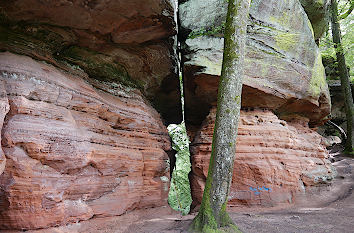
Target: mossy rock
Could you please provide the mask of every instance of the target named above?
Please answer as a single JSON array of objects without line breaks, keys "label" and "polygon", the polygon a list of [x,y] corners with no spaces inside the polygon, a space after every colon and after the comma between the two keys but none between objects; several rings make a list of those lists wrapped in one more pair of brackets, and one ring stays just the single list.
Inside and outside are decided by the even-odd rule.
[{"label": "mossy rock", "polygon": [[77,39],[74,33],[69,28],[61,27],[45,24],[12,21],[3,14],[0,14],[0,40],[0,50],[13,52],[19,54],[27,55],[36,59],[45,61],[65,70],[76,74],[78,70],[84,71],[92,78],[103,81],[120,83],[125,86],[137,88],[142,88],[144,84],[136,80],[132,81],[124,66],[115,61],[113,57],[106,55],[90,49],[74,45],[77,44]]},{"label": "mossy rock", "polygon": [[[275,0],[252,0],[250,10],[250,15],[247,30],[247,36],[245,64],[245,71],[242,106],[246,108],[253,107],[272,109],[279,113],[286,112],[296,113],[309,118],[311,123],[315,124],[323,119],[330,111],[330,97],[325,79],[325,75],[318,47],[315,40],[312,25],[303,7],[298,0],[279,1]],[[187,87],[190,85],[190,93],[195,94],[186,98],[187,112],[193,117],[194,112],[202,112],[199,106],[205,103],[212,105],[216,101],[217,95],[217,79],[221,74],[221,66],[223,55],[223,36],[216,29],[221,28],[226,15],[227,1],[223,0],[189,0],[180,5],[180,18],[182,30],[190,32],[189,36],[182,42],[184,67],[184,71]],[[190,109],[191,104],[195,104]]]},{"label": "mossy rock", "polygon": [[328,9],[327,11],[328,5],[328,0],[300,0],[301,3],[305,10],[312,25],[315,39],[317,39],[321,38],[323,34],[327,31],[329,22]]}]

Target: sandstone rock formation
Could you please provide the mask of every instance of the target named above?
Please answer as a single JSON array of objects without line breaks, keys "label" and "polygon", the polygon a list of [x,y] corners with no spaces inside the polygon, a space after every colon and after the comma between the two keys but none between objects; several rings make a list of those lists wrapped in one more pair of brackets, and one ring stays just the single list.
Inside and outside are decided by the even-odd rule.
[{"label": "sandstone rock formation", "polygon": [[175,33],[174,20],[174,0],[163,1],[151,0],[140,1],[142,0],[120,1],[105,1],[83,0],[44,1],[38,0],[16,0],[12,2],[2,2],[1,4],[7,16],[12,19],[28,21],[34,20],[63,27],[67,27],[79,30],[86,30],[91,34],[97,33],[103,35],[110,34],[113,42],[120,44],[123,43],[139,43],[168,37]]},{"label": "sandstone rock formation", "polygon": [[[308,127],[321,124],[330,112],[330,99],[323,66],[310,21],[299,1],[256,0],[251,2],[250,17],[248,28],[247,52],[244,84],[242,96],[242,107],[249,110],[242,112],[238,139],[236,159],[230,197],[230,205],[248,204],[274,205],[278,203],[288,203],[293,201],[297,192],[305,192],[306,187],[330,181],[336,174],[327,158],[328,154],[322,143],[321,136]],[[222,36],[226,11],[226,0],[209,0],[207,4],[200,0],[190,0],[180,4],[181,29],[185,38],[182,46],[184,75],[186,86],[186,103],[187,123],[197,126],[205,119],[200,129],[196,131],[191,151],[193,164],[192,186],[195,204],[200,202],[207,173],[215,115],[218,82],[223,54],[223,40]]]},{"label": "sandstone rock formation", "polygon": [[[180,0],[180,14],[181,28],[177,29],[176,9],[178,0],[131,0],[127,1],[63,0],[15,0],[0,2],[0,198],[0,229],[34,229],[86,220],[96,216],[100,217],[120,215],[132,209],[165,205],[169,186],[167,154],[172,150],[166,128],[167,123],[181,121],[176,32],[180,31],[183,70],[186,90],[186,122],[193,139],[192,150],[193,171],[192,178],[194,202],[200,201],[209,160],[218,82],[221,67],[223,43],[222,34],[227,0]],[[248,28],[246,72],[242,100],[243,108],[235,169],[230,199],[231,205],[248,204],[270,205],[293,201],[296,193],[305,191],[307,187],[324,183],[333,178],[335,172],[326,158],[328,154],[321,144],[321,137],[307,126],[321,125],[330,111],[330,101],[319,52],[315,42],[326,24],[323,12],[327,1],[303,0],[253,0]]]},{"label": "sandstone rock formation", "polygon": [[[142,96],[139,90],[119,86],[110,90],[114,95],[95,89],[89,82],[101,89],[109,88],[86,77],[75,76],[59,71],[52,66],[37,62],[30,58],[9,53],[0,53],[0,83],[2,88],[1,123],[5,113],[7,118],[2,126],[2,148],[7,158],[5,170],[0,179],[0,228],[11,229],[22,229],[41,228],[89,219],[94,216],[104,216],[121,215],[130,209],[165,205],[169,183],[166,151],[170,150],[170,143],[166,128],[162,123],[158,114]],[[7,99],[10,106],[10,110],[6,115],[7,106]]]},{"label": "sandstone rock formation", "polygon": [[[330,98],[319,51],[315,42],[311,24],[298,0],[283,1],[271,0],[257,0],[252,2],[250,12],[250,20],[248,29],[247,52],[242,107],[258,107],[270,109],[282,115],[295,113],[309,118],[311,124],[318,124],[330,111]],[[220,74],[223,48],[222,27],[226,12],[226,2],[222,0],[210,0],[208,4],[199,0],[190,0],[180,5],[180,14],[182,30],[190,33],[184,44],[184,70],[186,82],[186,100],[187,112],[191,112],[190,121],[201,121],[208,112],[208,108],[200,108],[202,102],[204,106],[213,104],[216,100],[218,78]],[[200,112],[204,114],[195,116],[193,112]],[[194,111],[199,107],[200,111]]]},{"label": "sandstone rock formation", "polygon": [[[166,88],[161,88],[164,82],[169,82],[173,89],[178,90],[178,81],[170,82],[175,79],[177,75],[176,65],[177,61],[174,45],[177,31],[176,14],[177,0],[149,0],[109,1],[77,0],[71,1],[14,0],[16,1],[0,1],[0,24],[0,49],[31,56],[39,60],[43,60],[65,70],[73,72],[77,69],[82,69],[92,78],[114,85],[118,83],[139,88],[146,97],[160,107],[165,115],[174,110],[174,106],[179,100],[176,94]],[[164,101],[161,105],[160,95],[172,101]],[[180,115],[179,111],[175,111],[175,115]]]},{"label": "sandstone rock formation", "polygon": [[[295,201],[297,193],[304,193],[307,187],[327,182],[333,179],[336,174],[335,170],[328,160],[328,152],[322,144],[322,137],[308,127],[306,119],[296,118],[286,121],[280,120],[275,114],[268,110],[252,110],[248,111],[242,110],[241,115],[237,140],[237,148],[232,185],[229,200],[229,205],[255,205],[270,206],[282,203],[291,203]],[[192,180],[192,191],[194,200],[196,204],[201,202],[202,194],[207,176],[216,110],[214,106],[197,134],[191,146],[193,175]]]}]

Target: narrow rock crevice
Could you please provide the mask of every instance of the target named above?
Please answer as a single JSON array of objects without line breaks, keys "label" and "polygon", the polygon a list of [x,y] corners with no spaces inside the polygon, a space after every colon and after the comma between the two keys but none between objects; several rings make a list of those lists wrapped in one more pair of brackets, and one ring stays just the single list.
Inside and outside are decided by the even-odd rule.
[{"label": "narrow rock crevice", "polygon": [[6,126],[8,119],[8,114],[10,110],[10,107],[7,95],[4,81],[0,80],[0,175],[4,172],[6,164],[6,155],[2,149],[3,145],[3,141],[4,129]]}]

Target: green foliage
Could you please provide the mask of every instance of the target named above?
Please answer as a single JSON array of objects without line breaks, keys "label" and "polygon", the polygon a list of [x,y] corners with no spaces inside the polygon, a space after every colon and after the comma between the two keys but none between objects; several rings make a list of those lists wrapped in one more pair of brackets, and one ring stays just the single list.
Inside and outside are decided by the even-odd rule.
[{"label": "green foliage", "polygon": [[180,211],[184,215],[188,214],[190,210],[190,206],[192,202],[191,191],[190,186],[189,179],[188,175],[191,170],[190,155],[189,148],[189,141],[184,120],[184,99],[183,82],[183,78],[181,74],[179,77],[180,87],[181,101],[182,115],[183,119],[182,123],[178,125],[172,124],[167,127],[169,134],[172,140],[172,147],[176,152],[176,161],[174,169],[173,169],[168,198],[168,202],[171,207],[175,210]]},{"label": "green foliage", "polygon": [[322,55],[322,62],[325,68],[325,69],[327,80],[339,80],[338,62],[337,62],[335,57],[331,56],[332,55],[324,54],[326,55]]},{"label": "green foliage", "polygon": [[189,141],[186,130],[185,123],[183,122],[178,125],[172,124],[168,126],[169,135],[172,139],[173,143],[173,149],[177,151],[176,158],[176,162],[175,166],[173,170],[169,193],[168,198],[168,202],[171,207],[175,210],[180,211],[184,215],[188,214],[190,210],[190,206],[192,201],[190,186],[188,175],[191,170],[190,156],[189,149]]},{"label": "green foliage", "polygon": [[[342,33],[342,44],[347,65],[350,70],[349,75],[350,75],[350,79],[354,84],[354,52],[353,48],[354,44],[354,14],[352,13],[344,19],[340,20],[340,24]],[[320,42],[320,49],[323,56],[323,62],[326,69],[327,79],[329,74],[330,79],[340,79],[333,76],[335,72],[332,70],[328,74],[329,69],[333,69],[337,66],[335,61],[333,65],[327,67],[328,62],[330,57],[335,58],[336,56],[336,51],[334,47],[334,44],[332,40],[331,30],[328,30],[325,35]],[[348,11],[351,5],[349,0],[340,0],[338,5],[339,9],[339,15],[341,15]]]}]

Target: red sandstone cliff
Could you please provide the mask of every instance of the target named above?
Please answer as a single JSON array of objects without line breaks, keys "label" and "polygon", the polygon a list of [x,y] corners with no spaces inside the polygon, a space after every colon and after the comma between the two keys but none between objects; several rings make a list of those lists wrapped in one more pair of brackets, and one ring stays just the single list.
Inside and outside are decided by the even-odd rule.
[{"label": "red sandstone cliff", "polygon": [[[177,72],[175,0],[86,1],[82,0],[66,1],[16,0],[0,2],[0,51],[11,51],[0,54],[0,228],[35,229],[106,216],[119,215],[136,208],[166,205],[168,185],[168,152],[171,148],[164,123],[181,121]],[[230,197],[230,205],[272,205],[294,201],[297,193],[305,192],[307,187],[327,182],[334,177],[335,172],[327,159],[328,153],[321,144],[321,137],[308,127],[308,123],[319,125],[330,111],[330,101],[318,50],[305,12],[298,1],[291,0],[288,5],[276,0],[254,1],[248,31],[248,47],[244,87],[242,99],[244,110],[241,115],[234,174]],[[183,65],[186,88],[186,119],[195,134],[191,147],[193,167],[192,188],[195,204],[200,201],[208,166],[214,120],[218,78],[222,55],[222,39],[218,34],[208,37],[204,35],[183,41]],[[209,0],[210,5],[198,0],[188,0],[181,5],[181,35],[215,26],[222,21],[224,0]],[[292,12],[291,19],[285,12]],[[204,20],[214,16],[216,20]],[[204,8],[195,8],[201,4]]]},{"label": "red sandstone cliff", "polygon": [[[328,153],[322,143],[322,137],[308,127],[306,119],[292,119],[287,122],[280,119],[269,110],[254,110],[246,111],[242,110],[241,115],[237,140],[233,179],[229,199],[229,205],[257,205],[270,206],[281,203],[293,203],[298,192],[302,193],[306,191],[306,187],[328,182],[333,179],[336,173],[333,167],[327,159]],[[209,161],[216,110],[213,108],[196,135],[191,147],[192,160],[193,166],[192,187],[195,204],[200,203],[208,170]]]},{"label": "red sandstone cliff", "polygon": [[[2,107],[1,118],[6,114],[6,119],[2,126],[2,149],[7,157],[5,172],[0,178],[0,228],[15,229],[41,228],[89,219],[93,216],[104,216],[119,215],[137,207],[148,207],[165,205],[168,191],[168,174],[169,168],[166,162],[168,158],[166,151],[170,149],[170,143],[166,128],[161,121],[159,115],[141,95],[139,91],[122,89],[114,96],[93,88],[85,79],[64,73],[49,65],[42,64],[30,58],[3,52],[0,56],[0,77],[3,96],[0,103]],[[9,101],[10,111],[6,113]]]}]

